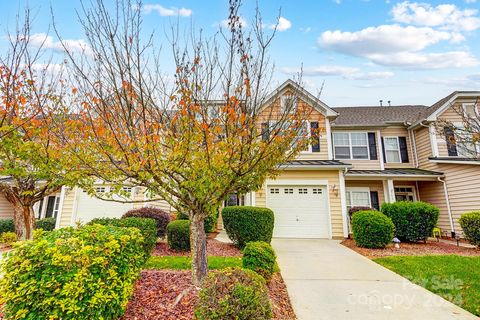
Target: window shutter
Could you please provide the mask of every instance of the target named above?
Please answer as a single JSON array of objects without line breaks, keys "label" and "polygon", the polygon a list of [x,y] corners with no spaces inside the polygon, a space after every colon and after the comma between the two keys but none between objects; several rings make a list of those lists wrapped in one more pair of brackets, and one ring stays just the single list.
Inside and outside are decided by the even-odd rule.
[{"label": "window shutter", "polygon": [[387,162],[385,148],[384,142],[384,138],[382,137],[381,141],[382,145],[382,150],[384,164],[385,163]]},{"label": "window shutter", "polygon": [[378,158],[377,153],[376,136],[374,132],[369,132],[368,135],[369,150],[370,156],[370,160],[377,160]]},{"label": "window shutter", "polygon": [[449,127],[444,127],[444,130],[445,140],[447,144],[448,156],[458,156],[457,148],[456,143],[455,134],[453,128]]},{"label": "window shutter", "polygon": [[319,137],[320,139],[319,132],[319,123],[315,121],[316,122],[310,122],[311,135],[312,139],[311,145],[312,149],[312,152],[320,152],[320,144]]},{"label": "window shutter", "polygon": [[371,207],[377,210],[380,210],[379,201],[378,192],[376,191],[371,191],[370,194],[371,203]]},{"label": "window shutter", "polygon": [[269,138],[269,123],[267,122],[265,122],[261,124],[261,131],[262,139],[263,141],[267,141]]},{"label": "window shutter", "polygon": [[404,163],[408,163],[409,161],[408,152],[407,148],[406,137],[398,137],[400,153],[401,157],[401,162]]}]

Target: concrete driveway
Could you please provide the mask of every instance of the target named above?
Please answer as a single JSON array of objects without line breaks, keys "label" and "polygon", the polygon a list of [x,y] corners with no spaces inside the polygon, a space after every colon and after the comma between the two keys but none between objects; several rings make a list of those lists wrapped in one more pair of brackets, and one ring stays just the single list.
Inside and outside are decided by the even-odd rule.
[{"label": "concrete driveway", "polygon": [[278,256],[278,262],[289,293],[292,304],[299,320],[322,320],[359,319],[363,320],[374,319],[384,320],[389,319],[422,319],[446,320],[457,319],[479,319],[473,315],[423,288],[413,284],[402,277],[345,247],[335,240],[274,239],[272,243]]}]

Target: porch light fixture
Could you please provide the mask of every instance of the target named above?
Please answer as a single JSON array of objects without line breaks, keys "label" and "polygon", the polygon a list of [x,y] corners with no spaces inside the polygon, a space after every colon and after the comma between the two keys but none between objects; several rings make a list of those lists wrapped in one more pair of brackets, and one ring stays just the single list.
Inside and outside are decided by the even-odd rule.
[{"label": "porch light fixture", "polygon": [[400,248],[400,245],[401,241],[396,237],[392,240],[394,243],[395,248],[398,248],[396,249]]},{"label": "porch light fixture", "polygon": [[337,184],[334,184],[330,186],[331,190],[335,195],[337,198],[338,196],[338,189],[336,185]]}]

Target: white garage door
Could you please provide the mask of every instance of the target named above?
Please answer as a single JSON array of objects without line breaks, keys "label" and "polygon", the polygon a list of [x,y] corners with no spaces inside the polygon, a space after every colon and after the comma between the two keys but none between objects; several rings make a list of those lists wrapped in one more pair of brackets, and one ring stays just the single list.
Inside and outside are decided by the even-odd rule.
[{"label": "white garage door", "polygon": [[131,203],[123,203],[101,200],[95,197],[91,197],[84,190],[79,190],[78,193],[77,200],[76,221],[79,221],[85,224],[95,218],[101,218],[105,217],[112,218],[120,218],[125,212],[129,210],[133,207]]},{"label": "white garage door", "polygon": [[330,225],[328,207],[328,202],[326,192],[327,188],[323,186],[281,185],[269,185],[267,188],[267,207],[273,210],[275,214],[275,218],[274,237],[318,238],[330,238]]}]

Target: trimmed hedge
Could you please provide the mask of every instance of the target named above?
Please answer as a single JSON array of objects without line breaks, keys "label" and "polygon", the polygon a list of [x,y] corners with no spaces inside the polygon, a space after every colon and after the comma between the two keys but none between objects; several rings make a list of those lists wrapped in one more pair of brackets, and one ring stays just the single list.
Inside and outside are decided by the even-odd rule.
[{"label": "trimmed hedge", "polygon": [[156,233],[157,233],[156,223],[155,220],[148,218],[137,218],[131,217],[133,218],[116,219],[118,218],[96,218],[90,221],[89,224],[97,224],[104,225],[127,228],[138,228],[144,239],[143,243],[145,254],[145,260],[149,258],[153,249],[155,246],[157,239]]},{"label": "trimmed hedge", "polygon": [[218,271],[210,272],[204,283],[204,287],[199,294],[199,299],[195,308],[195,317],[199,320],[222,320],[226,319],[247,320],[268,320],[272,319],[272,313],[271,306],[265,280],[254,272],[250,270],[235,268],[229,268]]},{"label": "trimmed hedge", "polygon": [[[218,210],[214,210],[204,221],[204,229],[206,233],[210,233],[216,231],[218,217],[219,215]],[[180,212],[178,212],[176,218],[178,220],[189,220],[189,218],[187,214]]]},{"label": "trimmed hedge", "polygon": [[178,251],[190,251],[190,220],[175,220],[170,222],[167,226],[167,242],[170,247],[171,248]]},{"label": "trimmed hedge", "polygon": [[35,228],[38,229],[42,229],[45,231],[51,231],[55,229],[55,226],[56,222],[55,218],[49,217],[50,218],[45,218],[37,220],[36,220],[35,224]]},{"label": "trimmed hedge", "polygon": [[1,234],[5,232],[15,232],[14,220],[12,219],[0,219],[0,234]]},{"label": "trimmed hedge", "polygon": [[266,208],[243,206],[232,206],[223,208],[222,213],[223,223],[226,231],[229,237],[236,246],[242,249],[244,248],[247,242],[258,241],[271,242],[274,225],[274,214],[272,210]]},{"label": "trimmed hedge", "polygon": [[1,264],[0,272],[3,276],[0,280],[0,304],[4,304],[3,309],[5,319],[27,319],[31,320],[56,319],[72,320],[113,319],[120,317],[125,311],[129,298],[133,292],[134,284],[145,260],[144,243],[143,238],[139,230],[132,228],[121,228],[96,224],[84,226],[77,229],[71,227],[55,230],[51,232],[37,231],[34,240],[21,242],[13,252],[9,253]]},{"label": "trimmed hedge", "polygon": [[431,236],[433,229],[437,224],[439,213],[439,209],[435,206],[431,204],[419,201],[416,202],[404,201],[382,204],[381,208],[381,212],[392,219],[396,230],[396,236],[402,241],[411,241],[409,242],[424,240]]},{"label": "trimmed hedge", "polygon": [[466,239],[473,245],[480,246],[480,211],[474,211],[465,213],[460,217],[459,222],[463,230]]},{"label": "trimmed hedge", "polygon": [[150,218],[156,220],[157,233],[157,237],[164,239],[166,235],[166,227],[170,221],[170,214],[160,209],[152,207],[142,207],[142,208],[130,210],[125,213],[122,217],[123,218],[135,217],[140,218]]},{"label": "trimmed hedge", "polygon": [[353,237],[357,246],[368,248],[383,248],[393,240],[395,227],[391,219],[380,212],[372,210],[367,211],[359,211],[354,214],[352,218],[352,225]]},{"label": "trimmed hedge", "polygon": [[276,255],[271,245],[265,242],[259,241],[257,242],[248,242],[243,251],[242,264],[244,268],[254,271],[260,275],[266,280],[270,280],[272,276],[275,271],[276,259]]}]

